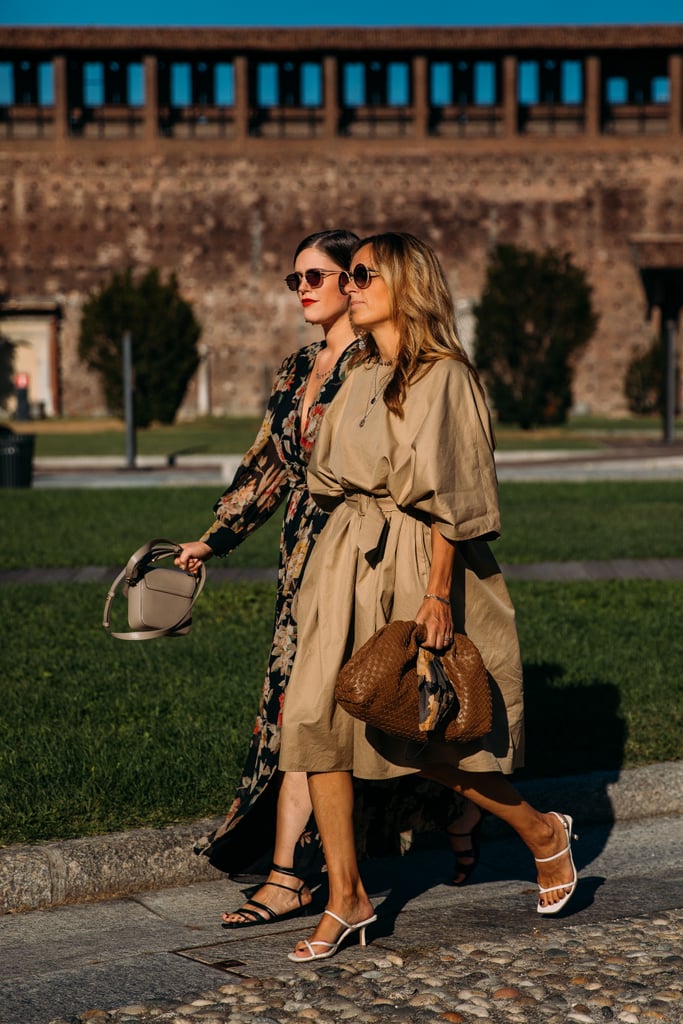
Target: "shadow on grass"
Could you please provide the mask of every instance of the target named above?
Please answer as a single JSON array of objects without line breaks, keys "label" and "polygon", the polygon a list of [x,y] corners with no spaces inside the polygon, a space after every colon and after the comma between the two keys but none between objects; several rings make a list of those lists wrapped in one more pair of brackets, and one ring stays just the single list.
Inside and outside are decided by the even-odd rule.
[{"label": "shadow on grass", "polygon": [[602,771],[615,773],[612,778],[617,779],[623,763],[627,732],[626,722],[621,714],[619,688],[613,683],[595,679],[579,686],[563,684],[564,671],[561,666],[550,663],[524,663],[526,740],[526,767],[517,774],[516,778],[532,778]]}]

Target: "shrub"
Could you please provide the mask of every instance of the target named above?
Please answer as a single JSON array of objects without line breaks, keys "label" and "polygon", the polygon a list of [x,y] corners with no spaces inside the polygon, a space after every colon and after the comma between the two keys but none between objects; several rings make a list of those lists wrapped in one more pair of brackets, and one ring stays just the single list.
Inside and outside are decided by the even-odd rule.
[{"label": "shrub", "polygon": [[536,425],[563,423],[572,404],[571,388],[574,358],[594,333],[598,321],[591,304],[591,292],[582,270],[574,266],[569,255],[547,250],[540,254],[500,244],[493,252],[481,301],[476,308],[475,360],[485,382],[500,423],[516,423],[527,430]]},{"label": "shrub", "polygon": [[[666,358],[664,344],[660,338],[655,337],[645,352],[635,355],[629,364],[624,379],[624,392],[630,412],[636,415],[650,415],[656,413],[664,416],[665,408],[666,376]],[[676,376],[675,394],[679,394],[679,383],[680,375],[677,367]]]},{"label": "shrub", "polygon": [[201,330],[190,305],[181,297],[175,274],[164,284],[160,279],[158,270],[152,268],[136,282],[130,269],[114,274],[111,281],[84,303],[78,354],[100,377],[109,412],[121,416],[124,406],[122,356],[122,339],[125,331],[130,331],[132,338],[135,390],[135,422],[143,427],[153,422],[172,423],[199,362],[196,346]]},{"label": "shrub", "polygon": [[624,379],[624,392],[630,412],[636,415],[644,415],[663,412],[663,384],[664,370],[662,346],[659,339],[654,338],[647,350],[634,356],[628,366]]}]

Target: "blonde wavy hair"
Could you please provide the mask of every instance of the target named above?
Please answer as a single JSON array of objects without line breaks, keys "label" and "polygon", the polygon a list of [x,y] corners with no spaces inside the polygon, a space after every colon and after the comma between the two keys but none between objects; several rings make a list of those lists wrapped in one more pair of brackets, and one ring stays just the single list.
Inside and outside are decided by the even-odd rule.
[{"label": "blonde wavy hair", "polygon": [[[384,402],[391,412],[403,417],[403,405],[408,387],[427,372],[437,360],[448,358],[461,362],[469,369],[481,389],[478,375],[457,338],[453,301],[441,264],[431,247],[410,233],[388,232],[367,237],[356,243],[355,252],[368,245],[372,250],[371,267],[379,272],[388,289],[390,299],[392,320],[399,334],[399,346],[395,371],[384,392]],[[371,332],[362,335],[366,347],[355,358],[355,363],[379,358],[379,351]]]}]

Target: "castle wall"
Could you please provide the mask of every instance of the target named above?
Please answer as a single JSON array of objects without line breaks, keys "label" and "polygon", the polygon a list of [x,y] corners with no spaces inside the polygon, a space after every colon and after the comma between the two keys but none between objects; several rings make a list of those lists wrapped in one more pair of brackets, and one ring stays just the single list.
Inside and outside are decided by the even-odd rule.
[{"label": "castle wall", "polygon": [[[298,155],[285,152],[262,158],[189,154],[137,159],[3,157],[0,161],[0,212],[3,222],[0,293],[62,297],[61,370],[62,409],[65,416],[104,412],[98,386],[76,357],[81,306],[89,291],[102,285],[115,269],[156,266],[177,273],[184,296],[192,302],[203,329],[201,341],[210,350],[211,404],[213,413],[252,413],[262,409],[265,381],[289,349],[313,339],[314,328],[303,327],[297,301],[282,284],[297,241],[310,231],[345,225],[362,234],[389,229],[408,230],[432,242],[443,261],[459,308],[466,310],[480,297],[490,246],[500,241],[536,249],[552,246],[569,253],[587,273],[600,321],[595,338],[580,359],[575,380],[575,404],[584,411],[615,416],[625,409],[620,381],[633,352],[646,346],[652,334],[643,287],[630,243],[631,236],[683,232],[683,159],[672,153],[569,154],[559,153],[457,155],[444,153]],[[188,416],[196,410],[196,393],[191,389],[182,411]]]},{"label": "castle wall", "polygon": [[[62,312],[53,378],[53,407],[67,416],[105,413],[97,379],[80,363],[77,353],[81,308],[88,294],[125,267],[175,272],[202,325],[202,365],[183,403],[182,415],[259,413],[273,372],[286,353],[316,336],[283,283],[296,243],[309,232],[342,225],[363,234],[389,229],[412,231],[435,245],[453,289],[463,341],[469,345],[490,251],[497,242],[568,252],[587,275],[599,321],[596,335],[577,361],[574,394],[576,411],[615,416],[624,412],[623,377],[632,355],[647,348],[665,318],[679,317],[682,299],[674,295],[683,272],[683,27],[630,26],[618,30],[566,28],[518,30],[143,30],[0,29],[0,61],[12,69],[13,96],[0,97],[0,309],[59,305]],[[191,95],[182,102],[168,91],[173,61],[191,69]],[[304,65],[320,74],[321,94],[313,106],[302,85]],[[655,275],[669,275],[663,300],[645,292],[642,271]],[[363,95],[350,95],[345,71],[361,62],[365,79]],[[88,94],[86,69],[95,59],[103,77],[100,97]],[[258,74],[263,67],[277,73],[277,95],[264,95]],[[232,95],[219,96],[213,72],[219,67],[232,75]],[[400,100],[391,92],[391,68],[404,71],[408,89]],[[125,68],[145,77],[140,102],[130,93]],[[477,90],[477,68],[495,77],[488,99]],[[41,62],[51,64],[53,95],[45,94],[38,72]],[[520,81],[531,61],[538,76],[535,98]],[[450,94],[435,86],[434,75],[450,68]],[[573,73],[575,96],[568,94],[562,69]]]}]

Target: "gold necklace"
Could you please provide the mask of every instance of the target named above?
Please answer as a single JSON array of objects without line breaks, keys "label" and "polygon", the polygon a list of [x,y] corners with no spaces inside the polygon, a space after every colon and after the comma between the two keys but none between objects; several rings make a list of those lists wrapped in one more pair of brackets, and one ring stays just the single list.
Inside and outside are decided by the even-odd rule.
[{"label": "gold necklace", "polygon": [[390,374],[385,375],[378,384],[379,366],[392,366],[392,360],[384,361],[377,359],[373,381],[373,386],[369,395],[364,414],[359,422],[359,427],[363,427],[372,408],[388,382]]},{"label": "gold necklace", "polygon": [[[327,379],[333,372],[337,364],[336,362],[332,367],[324,371],[314,369],[314,375],[315,379],[319,381],[323,381]],[[324,342],[322,348],[326,347]],[[353,343],[353,341],[349,343],[349,345]],[[348,345],[345,347],[348,348]],[[316,358],[317,361],[317,355]]]}]

